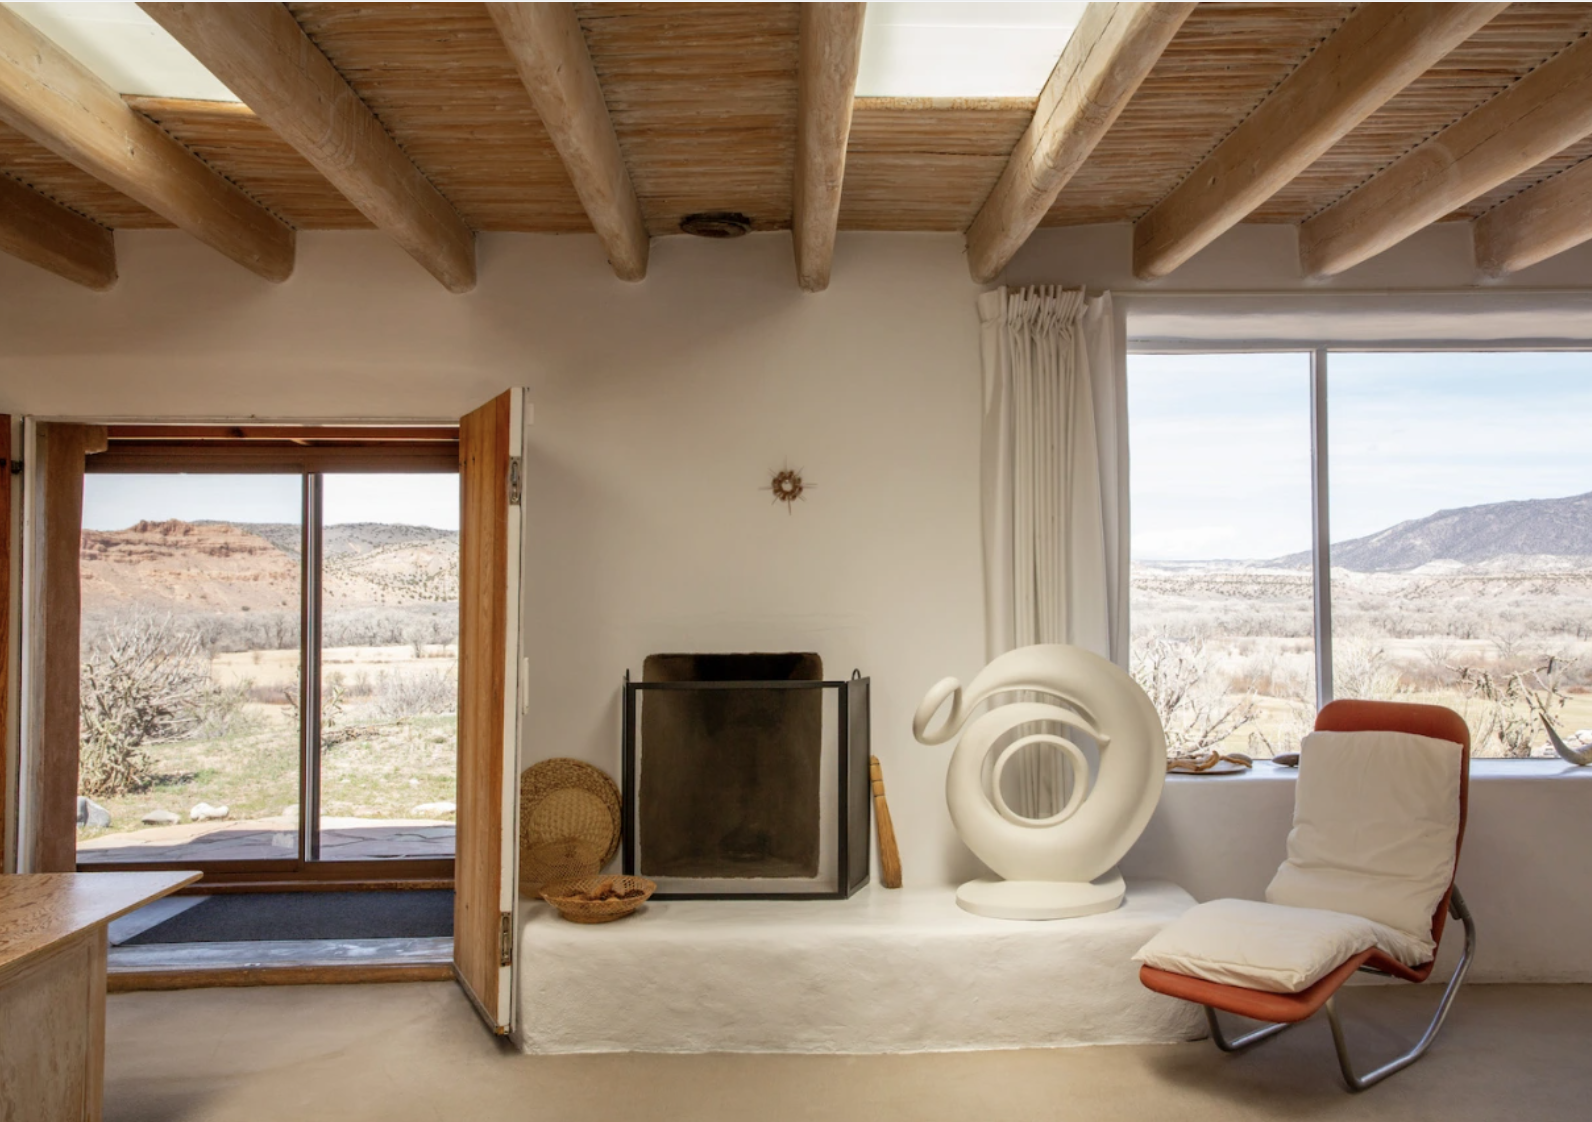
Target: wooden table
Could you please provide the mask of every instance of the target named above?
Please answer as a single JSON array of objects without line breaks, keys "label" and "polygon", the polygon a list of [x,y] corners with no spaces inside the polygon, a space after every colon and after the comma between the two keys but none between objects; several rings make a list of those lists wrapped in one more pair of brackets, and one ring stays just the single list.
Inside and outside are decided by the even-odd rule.
[{"label": "wooden table", "polygon": [[107,930],[108,922],[200,879],[198,871],[78,873],[0,876],[0,1120],[22,1122],[99,1122],[103,1096]]}]

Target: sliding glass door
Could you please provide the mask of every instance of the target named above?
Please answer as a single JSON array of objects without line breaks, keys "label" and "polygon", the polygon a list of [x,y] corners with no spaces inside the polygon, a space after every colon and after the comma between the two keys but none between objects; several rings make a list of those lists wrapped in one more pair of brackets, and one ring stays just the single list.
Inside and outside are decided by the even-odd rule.
[{"label": "sliding glass door", "polygon": [[354,877],[365,867],[413,867],[420,876],[450,875],[454,844],[458,682],[459,484],[455,458],[379,470],[380,458],[366,455],[345,469],[314,462],[284,469],[228,470],[227,457],[187,457],[168,470],[130,471],[123,461],[85,475],[82,538],[82,692],[79,778],[78,860],[81,867],[177,866],[293,878]]},{"label": "sliding glass door", "polygon": [[302,477],[295,474],[91,474],[85,477],[81,564],[82,601],[78,853],[82,865],[293,860],[299,858],[301,617],[303,562]]},{"label": "sliding glass door", "polygon": [[453,857],[456,789],[459,595],[459,494],[457,477],[432,474],[337,474],[321,479],[320,622],[319,834],[312,842],[322,860],[342,860]]}]

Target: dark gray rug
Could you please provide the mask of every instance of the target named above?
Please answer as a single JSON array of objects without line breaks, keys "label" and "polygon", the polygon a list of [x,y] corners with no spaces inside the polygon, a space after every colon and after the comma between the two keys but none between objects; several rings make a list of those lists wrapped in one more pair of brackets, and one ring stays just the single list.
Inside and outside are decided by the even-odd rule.
[{"label": "dark gray rug", "polygon": [[452,936],[454,893],[448,890],[318,892],[230,894],[214,896],[127,940],[123,945],[211,942],[444,937]]}]

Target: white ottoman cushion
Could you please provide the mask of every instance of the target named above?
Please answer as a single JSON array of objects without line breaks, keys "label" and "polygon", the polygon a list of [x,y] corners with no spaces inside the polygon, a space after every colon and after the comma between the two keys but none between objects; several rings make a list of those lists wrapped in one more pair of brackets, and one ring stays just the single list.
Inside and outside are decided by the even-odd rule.
[{"label": "white ottoman cushion", "polygon": [[1236,899],[1220,899],[1195,906],[1156,935],[1135,956],[1134,960],[1156,968],[1217,983],[1276,993],[1302,992],[1351,957],[1378,944],[1378,925],[1357,916],[1326,910],[1290,907]]},{"label": "white ottoman cushion", "polygon": [[1450,741],[1397,732],[1314,732],[1303,738],[1293,825],[1287,841],[1287,857],[1265,893],[1268,902],[1298,908],[1327,910],[1363,916],[1398,933],[1383,949],[1408,966],[1431,960],[1431,919],[1453,877],[1459,821],[1461,749]]}]

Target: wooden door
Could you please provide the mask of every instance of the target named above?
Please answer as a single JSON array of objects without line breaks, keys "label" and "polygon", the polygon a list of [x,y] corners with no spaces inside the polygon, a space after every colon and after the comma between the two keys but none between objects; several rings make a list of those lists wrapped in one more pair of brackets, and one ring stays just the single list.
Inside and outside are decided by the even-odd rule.
[{"label": "wooden door", "polygon": [[459,684],[454,945],[454,969],[459,982],[494,1031],[507,1034],[513,1022],[512,960],[517,926],[515,919],[517,840],[519,597],[522,537],[519,477],[524,429],[524,390],[511,390],[460,420],[461,495]]},{"label": "wooden door", "polygon": [[0,414],[0,876],[14,870],[14,844],[11,831],[15,816],[9,809],[16,795],[11,779],[10,748],[11,708],[10,703],[11,639],[14,622],[11,611],[12,481],[12,417],[8,414]]}]

